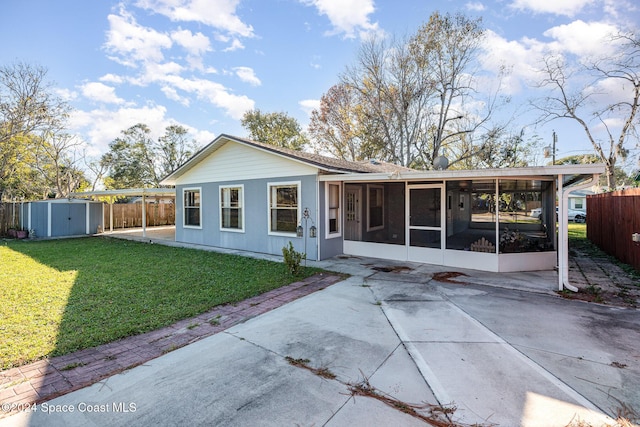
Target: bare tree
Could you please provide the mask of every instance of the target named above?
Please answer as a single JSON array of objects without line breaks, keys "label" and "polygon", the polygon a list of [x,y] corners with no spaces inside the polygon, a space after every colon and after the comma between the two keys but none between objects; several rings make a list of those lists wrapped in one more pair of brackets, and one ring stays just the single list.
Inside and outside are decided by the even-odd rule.
[{"label": "bare tree", "polygon": [[[378,137],[385,145],[386,160],[408,166],[430,168],[443,147],[458,144],[459,157],[452,161],[458,161],[475,153],[478,148],[464,142],[473,142],[476,133],[487,124],[498,97],[482,102],[483,110],[479,113],[470,106],[478,97],[476,60],[484,33],[480,19],[472,20],[462,15],[442,15],[436,12],[414,35],[406,39],[389,42],[375,38],[365,41],[362,45],[355,65],[347,68],[341,77],[341,82],[358,93],[369,119],[379,131]],[[468,150],[460,153],[459,148],[466,146]]]},{"label": "bare tree", "polygon": [[[550,55],[544,58],[543,77],[538,86],[549,90],[548,95],[532,102],[541,113],[540,121],[546,122],[559,119],[569,119],[579,124],[595,152],[606,167],[607,186],[611,189],[616,188],[616,165],[619,160],[624,160],[628,153],[629,140],[633,138],[638,142],[638,109],[640,105],[640,40],[635,33],[615,35],[610,38],[613,54],[587,65],[570,66],[565,58],[557,55]],[[622,96],[618,98],[601,89],[605,84],[609,87],[616,87]],[[604,138],[598,137],[597,129],[603,129]],[[604,103],[596,101],[604,96],[608,100]],[[581,82],[581,86],[576,86],[574,82]]]}]

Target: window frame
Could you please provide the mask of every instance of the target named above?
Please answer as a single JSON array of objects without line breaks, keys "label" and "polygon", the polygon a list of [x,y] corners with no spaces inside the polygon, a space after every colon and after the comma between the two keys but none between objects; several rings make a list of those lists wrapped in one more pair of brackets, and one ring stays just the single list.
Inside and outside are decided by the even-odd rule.
[{"label": "window frame", "polygon": [[[203,198],[202,187],[186,187],[182,189],[182,198],[183,224],[183,228],[194,229],[202,229],[202,216]],[[187,209],[193,209],[194,207],[186,205],[185,197],[187,192],[198,192],[199,196],[198,214],[198,225],[187,224]]]},{"label": "window frame", "polygon": [[[284,181],[280,182],[267,182],[267,227],[268,235],[292,237],[297,237],[296,229],[292,232],[276,231],[271,230],[271,221],[272,219],[271,214],[273,209],[271,196],[273,187],[291,187],[296,186],[297,199],[296,214],[296,228],[301,222],[301,208],[302,204],[301,195],[301,181]],[[279,208],[282,209],[292,209],[290,208]],[[276,206],[275,209],[279,209]]]},{"label": "window frame", "polygon": [[[219,199],[219,230],[221,231],[228,232],[245,233],[245,223],[244,184],[231,184],[229,185],[219,185],[218,189]],[[239,209],[239,214],[238,216],[241,223],[241,227],[237,228],[224,227],[223,222],[224,217],[223,212],[224,209]],[[224,200],[222,192],[225,190],[230,190],[235,189],[239,190],[239,207],[235,208],[231,206],[223,206]]]},{"label": "window frame", "polygon": [[[342,196],[342,182],[325,182],[325,238],[328,239],[340,237],[342,236],[342,203],[343,205]],[[338,189],[337,207],[333,208],[331,206],[331,186],[337,187]],[[331,214],[332,209],[336,209],[336,217],[337,231],[332,232],[330,228]]]},{"label": "window frame", "polygon": [[[372,231],[381,230],[385,228],[384,202],[384,186],[375,184],[368,184],[367,187],[367,224],[367,232]],[[371,221],[372,216],[371,213],[371,189],[375,189],[380,191],[381,198],[380,205],[382,209],[381,216],[381,224],[372,226]]]}]

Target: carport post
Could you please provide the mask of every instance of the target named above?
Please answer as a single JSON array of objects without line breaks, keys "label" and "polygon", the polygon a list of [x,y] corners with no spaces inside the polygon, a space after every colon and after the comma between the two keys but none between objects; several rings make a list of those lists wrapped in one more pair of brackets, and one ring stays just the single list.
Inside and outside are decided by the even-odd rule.
[{"label": "carport post", "polygon": [[145,195],[143,189],[142,200],[142,227],[143,231],[142,236],[146,238],[146,200]]}]

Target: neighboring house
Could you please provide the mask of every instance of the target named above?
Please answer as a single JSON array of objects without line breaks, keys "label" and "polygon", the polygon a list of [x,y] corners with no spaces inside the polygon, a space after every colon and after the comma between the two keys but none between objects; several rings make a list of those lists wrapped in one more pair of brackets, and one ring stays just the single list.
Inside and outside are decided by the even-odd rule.
[{"label": "neighboring house", "polygon": [[[320,260],[343,254],[412,261],[492,271],[517,271],[553,269],[558,263],[559,245],[566,247],[565,239],[556,240],[555,214],[556,195],[560,195],[559,207],[566,211],[566,197],[570,190],[589,186],[604,169],[602,165],[571,165],[506,169],[420,171],[378,162],[350,162],[308,153],[294,151],[226,135],[221,135],[162,181],[162,185],[176,185],[176,241],[280,255],[283,247],[292,241],[297,251],[306,251],[308,259]],[[540,207],[549,214],[540,219],[528,216],[531,210]],[[317,238],[309,238],[310,225],[317,227]],[[295,230],[301,225],[305,228],[303,237],[298,237]],[[306,222],[303,213],[310,212]]]},{"label": "neighboring house", "polygon": [[584,190],[579,190],[575,191],[569,195],[569,204],[568,208],[581,211],[586,212],[587,196],[595,194],[593,191],[586,189]]}]

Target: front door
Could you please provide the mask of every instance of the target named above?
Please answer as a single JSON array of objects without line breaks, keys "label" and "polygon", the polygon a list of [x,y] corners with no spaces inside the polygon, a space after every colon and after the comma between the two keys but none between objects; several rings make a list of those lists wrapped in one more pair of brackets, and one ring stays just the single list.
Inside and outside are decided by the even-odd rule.
[{"label": "front door", "polygon": [[443,244],[445,240],[443,235],[445,216],[443,216],[444,206],[443,185],[409,185],[407,202],[408,222],[407,237],[408,245],[408,261],[422,262],[436,264],[443,264]]},{"label": "front door", "polygon": [[360,241],[361,239],[362,228],[361,219],[361,201],[362,189],[359,187],[345,186],[345,240]]}]

